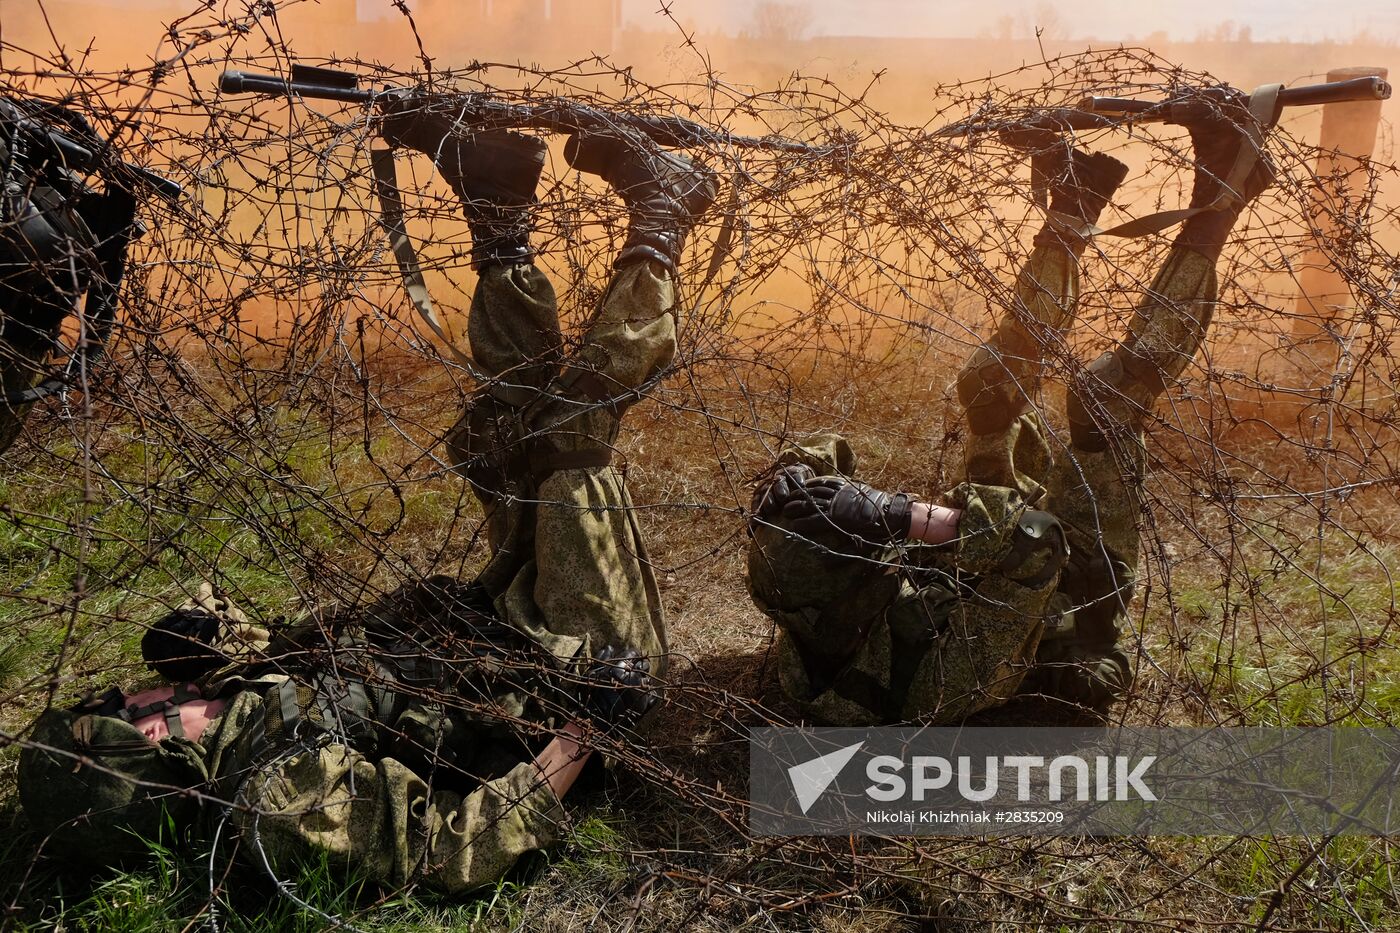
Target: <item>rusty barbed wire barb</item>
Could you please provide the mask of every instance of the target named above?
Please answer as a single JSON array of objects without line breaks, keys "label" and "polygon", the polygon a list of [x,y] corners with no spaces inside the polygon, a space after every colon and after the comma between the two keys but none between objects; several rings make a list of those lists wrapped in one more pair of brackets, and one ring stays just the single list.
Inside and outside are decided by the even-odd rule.
[{"label": "rusty barbed wire barb", "polygon": [[[400,65],[300,57],[280,22],[298,3],[202,5],[174,22],[149,65],[113,70],[5,27],[0,95],[78,107],[120,158],[183,187],[180,199],[143,198],[106,357],[58,398],[40,398],[0,466],[0,813],[9,832],[0,896],[21,925],[101,926],[11,799],[15,755],[46,708],[69,708],[90,688],[152,686],[138,644],[173,610],[209,595],[235,605],[327,684],[385,686],[531,752],[556,738],[583,684],[527,651],[484,652],[491,631],[387,607],[391,596],[441,575],[464,585],[484,571],[496,528],[442,443],[478,383],[507,397],[587,342],[628,216],[612,189],[570,166],[547,132],[531,244],[558,297],[559,347],[487,376],[418,323],[378,217],[372,161],[378,134],[367,114],[388,86],[466,112],[490,100],[496,122],[532,118],[561,101],[608,121],[648,123],[728,182],[677,263],[677,354],[639,387],[583,400],[535,388],[569,425],[632,404],[608,448],[634,499],[620,509],[643,531],[671,639],[654,723],[591,736],[617,765],[570,814],[560,853],[520,892],[508,885],[461,909],[421,900],[425,865],[358,901],[248,852],[269,833],[234,834],[235,819],[268,814],[266,800],[211,784],[201,800],[226,809],[207,851],[166,871],[104,876],[176,926],[304,923],[301,902],[347,929],[452,922],[532,928],[635,928],[988,928],[1242,929],[1267,917],[1271,930],[1393,928],[1396,916],[1395,854],[1387,839],[762,838],[748,830],[748,729],[803,721],[779,689],[773,625],[752,606],[744,576],[753,483],[795,437],[837,431],[859,443],[863,481],[933,501],[956,482],[967,433],[952,381],[994,320],[1024,310],[1014,279],[1045,216],[1027,155],[998,132],[1033,125],[1130,166],[1104,213],[1112,221],[1187,203],[1196,168],[1182,129],[1098,98],[1162,105],[1221,79],[1142,49],[1086,50],[964,81],[836,68],[826,77],[776,67],[742,80],[686,53],[548,64],[433,60]],[[1400,175],[1388,134],[1370,159],[1323,159],[1314,112],[1289,107],[1263,146],[1279,181],[1247,210],[1226,247],[1206,344],[1147,416],[1146,481],[1130,508],[1143,532],[1137,596],[1124,642],[1138,682],[1105,721],[1138,725],[1395,724],[1398,386]],[[1086,246],[1073,328],[1039,335],[1045,387],[1029,401],[1048,423],[1051,454],[1071,463],[1063,392],[1120,332],[1167,246],[1156,234]],[[461,204],[427,157],[404,152],[397,165],[404,223],[446,338],[470,339],[471,241]],[[413,752],[432,792],[467,792],[499,776],[495,762],[445,754],[437,732],[404,727],[381,741]],[[1024,698],[970,725],[1078,723],[1067,710]],[[287,95],[305,63],[357,77],[335,100]],[[1341,281],[1301,307],[1302,280],[1322,265]],[[347,650],[340,636],[373,616],[377,641]],[[517,500],[562,514],[591,507],[544,494]],[[906,573],[907,555],[869,559],[872,576]],[[492,695],[501,682],[521,684],[528,713]],[[84,309],[74,306],[55,347],[72,346]],[[0,295],[0,349],[13,337],[13,314]]]}]

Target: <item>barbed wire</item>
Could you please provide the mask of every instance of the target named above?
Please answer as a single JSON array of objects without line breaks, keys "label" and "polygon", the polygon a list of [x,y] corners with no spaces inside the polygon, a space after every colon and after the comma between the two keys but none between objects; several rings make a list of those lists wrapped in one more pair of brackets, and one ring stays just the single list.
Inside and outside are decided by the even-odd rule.
[{"label": "barbed wire", "polygon": [[[957,480],[964,429],[949,383],[992,322],[1015,308],[1014,281],[1041,216],[1024,157],[990,133],[938,137],[933,131],[968,118],[1006,122],[1094,94],[1156,98],[1218,81],[1137,48],[1055,57],[987,79],[931,87],[926,122],[903,126],[834,81],[795,74],[775,88],[745,87],[710,71],[695,81],[649,84],[642,70],[594,56],[559,68],[483,62],[430,74],[434,92],[484,92],[518,104],[559,96],[618,114],[679,116],[733,133],[780,136],[812,145],[807,155],[717,144],[692,148],[727,184],[679,269],[683,317],[678,356],[625,419],[617,442],[669,615],[673,661],[652,728],[598,739],[619,768],[605,805],[626,827],[600,846],[620,869],[597,878],[546,872],[509,921],[516,926],[769,928],[862,922],[872,929],[1059,925],[1164,928],[1383,929],[1398,913],[1388,840],[1320,844],[1310,839],[764,839],[748,835],[745,784],[748,728],[800,720],[774,686],[771,623],[749,604],[741,571],[752,483],[796,435],[835,429],[859,443],[865,481],[934,498]],[[148,627],[206,581],[268,626],[333,603],[349,614],[433,573],[470,580],[487,560],[485,520],[469,485],[451,471],[440,441],[482,375],[416,322],[379,221],[368,157],[377,140],[373,106],[217,94],[223,68],[285,74],[296,55],[276,28],[277,4],[259,3],[232,17],[203,9],[174,24],[153,66],[98,73],[62,54],[5,44],[4,93],[79,108],[126,158],[184,185],[179,201],[144,200],[111,349],[78,390],[39,403],[5,462],[0,562],[0,693],[7,779],[39,711],[76,700],[90,684],[149,682],[134,645]],[[1348,178],[1320,177],[1306,125],[1287,118],[1267,139],[1279,181],[1250,207],[1225,252],[1216,317],[1203,350],[1150,416],[1142,515],[1144,562],[1129,644],[1140,676],[1112,722],[1163,725],[1392,723],[1395,600],[1397,215],[1389,148]],[[604,184],[567,168],[554,135],[536,212],[538,262],[556,284],[566,341],[576,346],[605,286],[626,213]],[[1044,413],[1063,424],[1059,391],[1118,336],[1166,250],[1161,235],[1089,246],[1074,333],[1049,351]],[[424,157],[399,157],[408,220],[439,315],[461,336],[474,277],[461,207]],[[1184,205],[1191,194],[1192,152],[1180,128],[1143,124],[1077,133],[1076,144],[1128,160],[1134,173],[1109,210],[1121,219]],[[541,693],[542,714],[518,717],[458,684],[396,684],[403,694],[506,724],[529,747],[569,714],[567,698]],[[1299,320],[1300,269],[1321,256],[1349,292],[1319,340]],[[472,671],[478,648],[403,619],[397,632],[445,669]],[[238,910],[220,852],[191,923],[226,923]],[[42,877],[29,869],[13,874],[4,897],[25,922],[46,923]],[[344,59],[311,63],[357,72],[366,87],[420,85],[424,74]],[[1021,701],[978,717],[998,724],[1064,720]],[[389,893],[326,921],[359,927],[393,898]],[[309,653],[327,663],[336,628],[325,624]],[[343,671],[374,679],[377,667],[339,656]],[[281,896],[304,899],[287,878],[276,879]],[[444,786],[473,777],[443,765]]]}]

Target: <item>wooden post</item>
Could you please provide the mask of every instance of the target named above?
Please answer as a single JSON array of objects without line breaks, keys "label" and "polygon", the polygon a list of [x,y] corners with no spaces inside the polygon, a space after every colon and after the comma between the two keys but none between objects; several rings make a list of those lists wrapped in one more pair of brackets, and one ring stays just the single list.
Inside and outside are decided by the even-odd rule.
[{"label": "wooden post", "polygon": [[[1312,195],[1311,216],[1324,238],[1335,233],[1343,198],[1356,194],[1366,180],[1360,169],[1360,159],[1369,158],[1374,151],[1382,101],[1331,103],[1324,106],[1316,173],[1321,183]],[[1322,250],[1315,247],[1300,263],[1300,291],[1293,328],[1293,343],[1288,352],[1290,376],[1298,377],[1298,388],[1320,388],[1330,381],[1338,360],[1339,345],[1329,330],[1341,312],[1352,304],[1352,295],[1343,277],[1331,266]],[[1388,77],[1385,67],[1352,67],[1328,71],[1328,82],[1371,76]]]}]

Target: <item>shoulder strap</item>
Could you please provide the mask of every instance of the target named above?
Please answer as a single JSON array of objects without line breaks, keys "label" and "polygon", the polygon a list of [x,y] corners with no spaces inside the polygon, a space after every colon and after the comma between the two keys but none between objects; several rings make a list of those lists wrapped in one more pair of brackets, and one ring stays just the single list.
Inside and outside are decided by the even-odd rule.
[{"label": "shoulder strap", "polygon": [[475,362],[451,340],[435,310],[413,245],[406,232],[402,197],[398,187],[393,148],[371,148],[371,162],[374,175],[376,192],[381,208],[380,222],[386,233],[401,273],[405,290],[418,313],[436,336],[448,347],[455,359],[476,374]]}]

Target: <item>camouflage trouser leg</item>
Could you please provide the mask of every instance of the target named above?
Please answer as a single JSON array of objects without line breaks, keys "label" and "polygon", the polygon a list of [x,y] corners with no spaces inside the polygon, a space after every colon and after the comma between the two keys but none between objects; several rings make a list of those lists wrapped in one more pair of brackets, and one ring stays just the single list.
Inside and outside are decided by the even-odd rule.
[{"label": "camouflage trouser leg", "polygon": [[[637,397],[628,395],[670,363],[675,353],[677,325],[673,282],[668,272],[647,262],[618,270],[576,354],[561,362],[552,290],[518,287],[545,281],[533,266],[510,282],[496,281],[485,299],[474,303],[470,334],[474,356],[486,368],[514,375],[505,393],[488,386],[476,395],[448,442],[455,460],[478,489],[495,484],[482,498],[488,509],[494,557],[481,577],[502,616],[566,657],[607,645],[628,646],[660,659],[667,649],[657,585],[620,469],[611,462],[621,416]],[[513,317],[522,305],[529,313]]]},{"label": "camouflage trouser leg", "polygon": [[1080,548],[1122,565],[1130,579],[1114,588],[1129,591],[1139,555],[1138,519],[1145,458],[1142,422],[1167,384],[1178,378],[1198,350],[1213,313],[1217,289],[1214,261],[1193,250],[1175,247],[1136,310],[1124,340],[1093,363],[1070,390],[1067,401],[1071,440],[1069,456],[1058,458],[1052,479],[1052,508],[1083,543]]},{"label": "camouflage trouser leg", "polygon": [[958,377],[958,395],[965,408],[970,431],[965,450],[965,477],[971,482],[1016,488],[1028,504],[1040,501],[1050,457],[1042,418],[1032,407],[1053,348],[1061,345],[1076,316],[1079,287],[1078,255],[1082,247],[1073,250],[1059,243],[1038,244],[1017,276],[1014,305],[998,323],[993,333],[972,354]]},{"label": "camouflage trouser leg", "polygon": [[522,855],[553,843],[564,815],[560,804],[532,761],[521,764],[502,777],[486,782],[466,796],[433,787],[395,759],[372,760],[341,743],[304,750],[252,776],[240,790],[232,817],[242,832],[241,850],[256,867],[269,869],[282,878],[293,878],[298,861],[319,853],[391,891],[417,882],[443,894],[458,895],[499,880]]},{"label": "camouflage trouser leg", "polygon": [[[833,530],[806,537],[791,533],[782,519],[755,528],[748,561],[748,584],[754,603],[779,625],[778,666],[784,691],[815,721],[854,725],[917,719],[949,723],[1010,698],[1030,667],[1043,626],[1044,610],[1055,586],[1058,564],[1040,550],[1020,555],[1014,543],[1027,508],[1016,489],[964,483],[948,495],[951,504],[963,510],[956,551],[918,547],[902,551],[860,543]],[[842,461],[849,475],[855,462],[845,441],[830,434],[784,452],[786,462],[803,462],[826,474]]]},{"label": "camouflage trouser leg", "polygon": [[1124,339],[1089,366],[1070,393],[1067,408],[1074,445],[1085,450],[1106,450],[1114,439],[1140,437],[1145,418],[1167,385],[1176,380],[1194,357],[1213,316],[1217,293],[1216,261],[1190,248],[1175,245],[1135,312]]},{"label": "camouflage trouser leg", "polygon": [[1119,646],[1135,591],[1140,545],[1139,520],[1145,456],[1142,422],[1167,384],[1179,377],[1198,349],[1212,316],[1216,294],[1214,261],[1193,250],[1175,247],[1135,312],[1124,340],[1097,360],[1070,388],[1067,403],[1071,443],[1053,464],[1049,506],[1065,525],[1071,548],[1070,564],[1059,599],[1073,621],[1057,637],[1046,641],[1040,658],[1051,670],[1046,680],[1055,681],[1053,668],[1059,662],[1084,663],[1096,668],[1097,691],[1086,685],[1063,690],[1050,682],[1044,689],[1080,702],[1097,703],[1127,689],[1131,669],[1126,652]]}]

